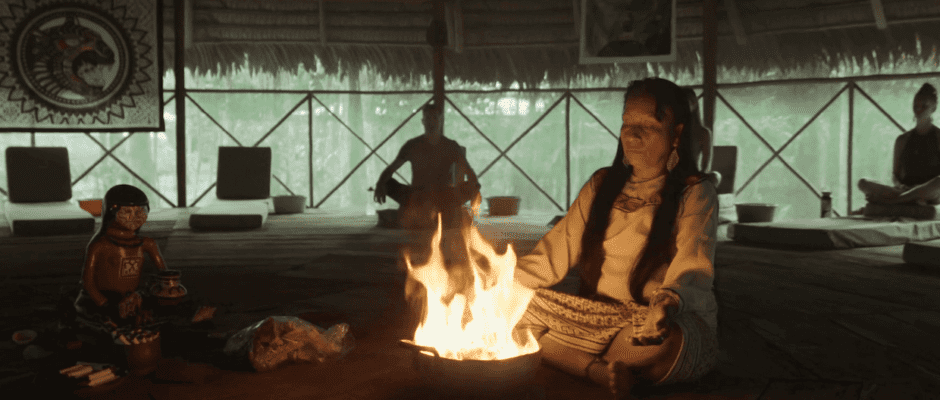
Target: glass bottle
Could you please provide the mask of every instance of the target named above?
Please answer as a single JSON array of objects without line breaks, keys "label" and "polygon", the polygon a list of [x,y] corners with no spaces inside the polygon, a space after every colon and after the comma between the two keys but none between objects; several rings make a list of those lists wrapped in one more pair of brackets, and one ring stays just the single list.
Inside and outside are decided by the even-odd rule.
[{"label": "glass bottle", "polygon": [[831,192],[822,192],[821,201],[821,218],[830,218],[833,216],[832,209],[832,203]]}]

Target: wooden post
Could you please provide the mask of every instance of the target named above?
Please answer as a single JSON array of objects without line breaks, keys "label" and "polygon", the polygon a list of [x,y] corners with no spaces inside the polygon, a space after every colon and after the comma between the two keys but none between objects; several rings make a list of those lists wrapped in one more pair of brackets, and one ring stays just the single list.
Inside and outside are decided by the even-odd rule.
[{"label": "wooden post", "polygon": [[323,0],[318,0],[318,4],[319,8],[318,7],[319,28],[320,44],[324,46],[327,44],[326,37],[325,12],[325,8]]},{"label": "wooden post", "polygon": [[572,203],[571,196],[571,156],[570,133],[571,123],[570,118],[571,106],[570,108],[572,94],[570,91],[565,93],[566,99],[565,124],[565,144],[566,148],[565,151],[566,173],[566,207],[570,207]]},{"label": "wooden post", "polygon": [[[437,42],[431,44],[434,46],[433,53],[434,62],[432,78],[433,80],[433,97],[435,104],[443,108],[444,102],[444,75],[445,61],[444,59],[446,43]],[[432,23],[432,27],[446,27],[446,11],[444,0],[434,0],[434,18],[439,24]],[[437,31],[431,34],[437,36]],[[447,37],[445,33],[444,37]]]},{"label": "wooden post", "polygon": [[747,42],[747,36],[743,25],[743,21],[740,15],[740,13],[735,0],[724,0],[724,4],[728,21],[734,32],[738,45],[745,45]]},{"label": "wooden post", "polygon": [[313,157],[314,146],[313,143],[313,109],[312,104],[313,100],[311,95],[309,93],[306,102],[307,100],[308,130],[308,156],[309,200],[309,207],[314,208],[314,180]]},{"label": "wooden post", "polygon": [[460,53],[463,51],[465,39],[464,34],[462,6],[461,0],[457,0],[452,6],[451,11],[449,14],[449,19],[452,23],[448,26],[453,29],[453,33],[452,37],[453,41],[450,45],[453,49],[455,53]]},{"label": "wooden post", "polygon": [[876,22],[876,25],[879,30],[883,30],[887,29],[887,23],[883,5],[881,0],[871,0],[874,18]]},{"label": "wooden post", "polygon": [[[356,160],[369,156],[372,137],[371,132],[364,129],[362,97],[360,83],[360,75],[361,65],[346,63],[348,75],[350,93],[347,99],[347,125],[353,133],[359,136],[370,145],[366,146],[354,144],[349,147],[349,159]],[[368,163],[362,166],[366,175],[351,178],[350,182],[353,187],[368,187],[369,181],[379,176],[381,172],[374,163]],[[375,210],[371,197],[367,197],[364,206],[367,214]],[[357,197],[353,196],[356,202],[360,201]]]},{"label": "wooden post", "polygon": [[580,0],[572,0],[572,5],[573,17],[574,21],[575,37],[580,37],[581,33],[581,16],[580,18],[581,13],[582,1]]},{"label": "wooden post", "polygon": [[184,43],[184,48],[189,49],[193,47],[193,18],[194,20],[193,11],[194,7],[193,4],[194,0],[184,0],[184,6],[183,11],[184,33],[183,37]]},{"label": "wooden post", "polygon": [[186,102],[185,85],[185,19],[186,0],[174,0],[174,28],[175,32],[174,43],[174,64],[176,119],[176,151],[178,199],[176,207],[187,207],[186,191],[186,161],[185,106]]},{"label": "wooden post", "polygon": [[847,211],[846,215],[850,215],[852,211],[852,189],[854,185],[853,178],[853,156],[854,126],[854,93],[856,86],[855,82],[850,82],[848,90],[848,138],[847,165],[848,163],[847,174],[848,181],[847,188]]},{"label": "wooden post", "polygon": [[709,129],[714,133],[714,122],[717,86],[717,10],[718,0],[703,0],[703,108],[703,125]]}]

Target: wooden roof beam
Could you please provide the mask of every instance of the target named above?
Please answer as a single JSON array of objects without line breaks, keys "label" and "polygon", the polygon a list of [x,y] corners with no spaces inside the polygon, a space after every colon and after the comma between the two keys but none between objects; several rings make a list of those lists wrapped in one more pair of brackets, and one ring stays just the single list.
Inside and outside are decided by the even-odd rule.
[{"label": "wooden roof beam", "polygon": [[575,34],[578,38],[581,34],[581,18],[580,16],[582,4],[581,5],[581,0],[572,0],[572,4],[573,18]]},{"label": "wooden roof beam", "polygon": [[[747,42],[747,34],[744,28],[741,16],[735,0],[724,0],[724,7],[730,24],[737,40],[738,45],[745,45]],[[880,0],[871,0],[875,2]]]},{"label": "wooden roof beam", "polygon": [[455,2],[447,3],[445,6],[446,9],[448,37],[449,45],[454,51],[458,53],[462,52],[465,44],[463,11],[462,7],[461,0],[456,0]]},{"label": "wooden roof beam", "polygon": [[324,0],[318,0],[319,32],[320,45],[327,46],[326,34],[325,13]]},{"label": "wooden roof beam", "polygon": [[[862,23],[838,24],[813,27],[792,28],[784,29],[776,29],[764,31],[756,31],[751,33],[750,36],[760,36],[775,35],[791,33],[805,33],[826,31],[870,27],[875,24],[872,22],[866,22]],[[920,23],[940,22],[940,16],[928,16],[930,17],[896,19],[886,23],[889,25],[915,24]],[[676,40],[679,42],[702,40],[702,34],[697,35],[677,36]],[[725,37],[729,35],[720,35],[720,37]]]},{"label": "wooden roof beam", "polygon": [[883,30],[887,29],[887,23],[884,8],[881,0],[871,0],[871,3],[876,24],[876,25],[879,30]]},{"label": "wooden roof beam", "polygon": [[193,9],[194,9],[193,5],[194,1],[192,0],[184,0],[183,5],[184,13],[183,11],[184,35],[184,48],[188,49],[192,48],[193,44],[193,24],[194,18]]}]

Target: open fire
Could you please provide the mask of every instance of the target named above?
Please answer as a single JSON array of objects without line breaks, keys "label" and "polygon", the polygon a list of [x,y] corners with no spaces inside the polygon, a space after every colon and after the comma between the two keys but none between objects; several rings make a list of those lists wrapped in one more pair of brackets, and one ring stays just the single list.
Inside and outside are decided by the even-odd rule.
[{"label": "open fire", "polygon": [[[516,256],[510,244],[504,254],[498,254],[473,224],[460,227],[468,255],[468,263],[472,273],[473,285],[462,293],[456,293],[448,303],[445,299],[446,294],[460,285],[458,274],[448,273],[440,246],[442,237],[441,219],[439,214],[437,230],[431,240],[431,253],[425,265],[412,266],[409,254],[404,254],[409,274],[427,289],[427,315],[415,331],[414,344],[436,348],[441,357],[456,360],[503,360],[537,352],[540,346],[528,330],[525,335],[514,336],[513,331],[526,309],[535,291],[515,283]],[[478,213],[480,201],[479,196],[471,203],[474,214]]]}]

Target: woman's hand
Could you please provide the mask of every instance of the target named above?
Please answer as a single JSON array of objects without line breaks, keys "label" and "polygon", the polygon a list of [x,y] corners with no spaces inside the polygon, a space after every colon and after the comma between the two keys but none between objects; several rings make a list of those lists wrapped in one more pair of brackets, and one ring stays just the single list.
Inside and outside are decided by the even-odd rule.
[{"label": "woman's hand", "polygon": [[679,305],[676,299],[671,296],[662,296],[659,301],[651,302],[646,322],[639,333],[632,338],[632,343],[637,346],[660,345],[671,333],[672,319],[677,314]]}]

